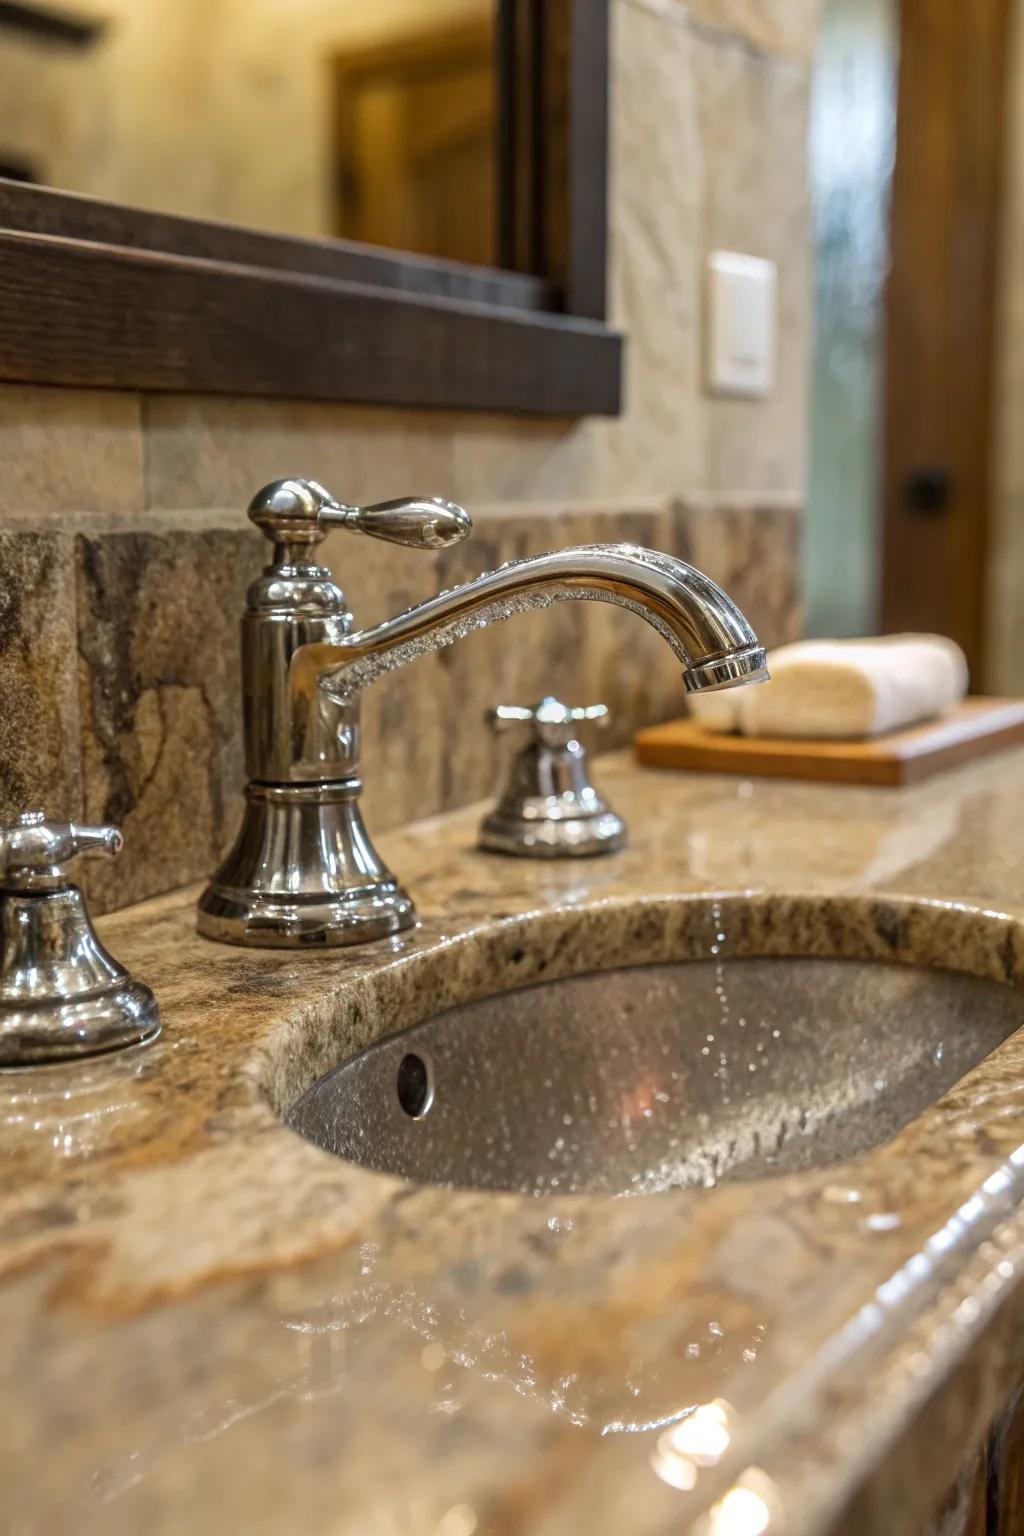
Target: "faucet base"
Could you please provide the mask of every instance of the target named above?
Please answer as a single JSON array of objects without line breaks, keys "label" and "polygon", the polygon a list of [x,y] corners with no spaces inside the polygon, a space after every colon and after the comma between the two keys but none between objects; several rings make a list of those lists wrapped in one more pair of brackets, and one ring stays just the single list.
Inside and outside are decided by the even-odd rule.
[{"label": "faucet base", "polygon": [[499,805],[482,821],[478,841],[480,848],[487,852],[534,858],[569,858],[592,857],[619,851],[626,843],[626,828],[620,817],[603,805],[600,812],[556,819],[542,814],[535,817],[516,814],[513,808]]},{"label": "faucet base", "polygon": [[81,997],[25,1003],[0,1001],[0,1070],[49,1065],[94,1056],[150,1042],[159,1035],[161,1026],[157,1005],[151,989],[125,974],[122,984],[111,983],[102,991]]},{"label": "faucet base", "polygon": [[197,921],[198,933],[213,940],[252,947],[291,948],[348,946],[390,937],[414,924],[415,906],[374,850],[357,804],[362,782],[351,779],[319,784],[248,784],[242,825],[233,847],[200,898]]},{"label": "faucet base", "polygon": [[83,895],[75,885],[51,891],[0,889],[0,1069],[38,1066],[105,1053],[154,1039],[160,1030],[159,1012],[152,990],[136,980],[106,951],[92,928]]}]

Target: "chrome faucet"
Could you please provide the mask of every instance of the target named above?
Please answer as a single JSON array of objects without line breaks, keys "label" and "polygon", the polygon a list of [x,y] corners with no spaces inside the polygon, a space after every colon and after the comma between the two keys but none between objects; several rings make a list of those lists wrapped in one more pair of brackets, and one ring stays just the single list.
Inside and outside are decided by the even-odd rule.
[{"label": "chrome faucet", "polygon": [[315,558],[315,549],[331,528],[344,528],[407,546],[436,550],[460,542],[471,530],[471,519],[459,506],[437,499],[398,500],[362,509],[341,504],[311,480],[282,480],[262,488],[249,506],[249,517],[273,543],[272,561],[250,588],[242,626],[242,667],[247,787],[243,821],[235,844],[199,899],[198,929],[207,937],[238,944],[291,947],[356,944],[392,935],[413,924],[413,902],[377,855],[359,812],[359,708],[361,691],[379,675],[509,616],[564,600],[591,599],[610,602],[634,611],[661,634],[682,664],[686,692],[719,689],[766,678],[765,654],[749,624],[726,594],[710,578],[674,557],[629,544],[577,546],[511,562],[371,628],[356,631],[342,591]]},{"label": "chrome faucet", "polygon": [[131,976],[103,946],[93,927],[83,892],[67,878],[64,866],[77,857],[96,852],[117,856],[124,840],[114,826],[89,826],[47,820],[41,810],[22,813],[11,825],[0,827],[0,1068],[34,1066],[81,1058],[152,1040],[160,1031],[159,1011],[151,989]]}]

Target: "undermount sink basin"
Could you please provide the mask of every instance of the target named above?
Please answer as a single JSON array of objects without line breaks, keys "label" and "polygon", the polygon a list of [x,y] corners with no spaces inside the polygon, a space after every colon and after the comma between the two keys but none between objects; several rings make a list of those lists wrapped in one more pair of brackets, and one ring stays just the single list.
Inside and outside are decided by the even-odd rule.
[{"label": "undermount sink basin", "polygon": [[825,1167],[884,1144],[1024,1022],[1024,993],[996,981],[956,972],[872,960],[753,957],[652,964],[570,977],[472,1001],[378,1042],[316,1082],[288,1113],[292,1128],[330,1152],[368,1167],[426,1183],[539,1195],[575,1193],[634,1194]]}]

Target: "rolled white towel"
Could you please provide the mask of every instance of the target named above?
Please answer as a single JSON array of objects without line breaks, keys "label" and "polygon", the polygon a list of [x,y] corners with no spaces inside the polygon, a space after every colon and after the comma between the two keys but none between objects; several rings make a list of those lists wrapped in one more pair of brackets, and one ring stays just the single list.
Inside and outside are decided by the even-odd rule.
[{"label": "rolled white towel", "polygon": [[864,640],[808,640],[781,647],[767,656],[771,680],[762,686],[691,699],[696,718],[711,730],[740,730],[744,735],[809,739],[859,739],[892,731],[939,715],[965,695],[968,679],[967,662],[959,645],[938,635],[905,634]]},{"label": "rolled white towel", "polygon": [[708,730],[725,733],[737,733],[740,729],[739,710],[743,688],[730,688],[725,690],[687,695],[687,706],[691,715]]}]

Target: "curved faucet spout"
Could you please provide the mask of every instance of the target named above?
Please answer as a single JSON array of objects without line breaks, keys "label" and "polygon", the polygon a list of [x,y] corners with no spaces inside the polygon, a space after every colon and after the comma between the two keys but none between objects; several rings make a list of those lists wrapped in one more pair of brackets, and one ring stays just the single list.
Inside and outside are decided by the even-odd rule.
[{"label": "curved faucet spout", "polygon": [[634,611],[663,636],[683,666],[683,683],[687,692],[715,690],[768,678],[764,651],[751,627],[727,594],[702,572],[673,557],[628,543],[571,547],[510,562],[370,628],[351,633],[332,645],[304,646],[301,666],[316,669],[321,690],[337,704],[347,704],[379,675],[517,613],[546,607],[558,601],[593,600],[609,602]]},{"label": "curved faucet spout", "polygon": [[250,588],[242,626],[242,648],[247,784],[244,815],[236,841],[200,897],[198,925],[203,935],[228,942],[258,946],[345,945],[392,937],[414,922],[414,904],[375,851],[360,812],[359,731],[361,691],[378,676],[511,615],[571,600],[599,600],[632,610],[659,632],[680,662],[687,692],[722,688],[767,678],[764,650],[738,608],[712,580],[678,559],[627,543],[578,546],[511,562],[368,629],[356,631],[342,591],[312,555],[328,528],[343,528],[417,547],[442,547],[462,539],[470,526],[468,516],[452,504],[422,497],[360,509],[349,508],[312,482],[291,479],[264,488],[255,498],[249,514],[275,546],[272,561]]}]

